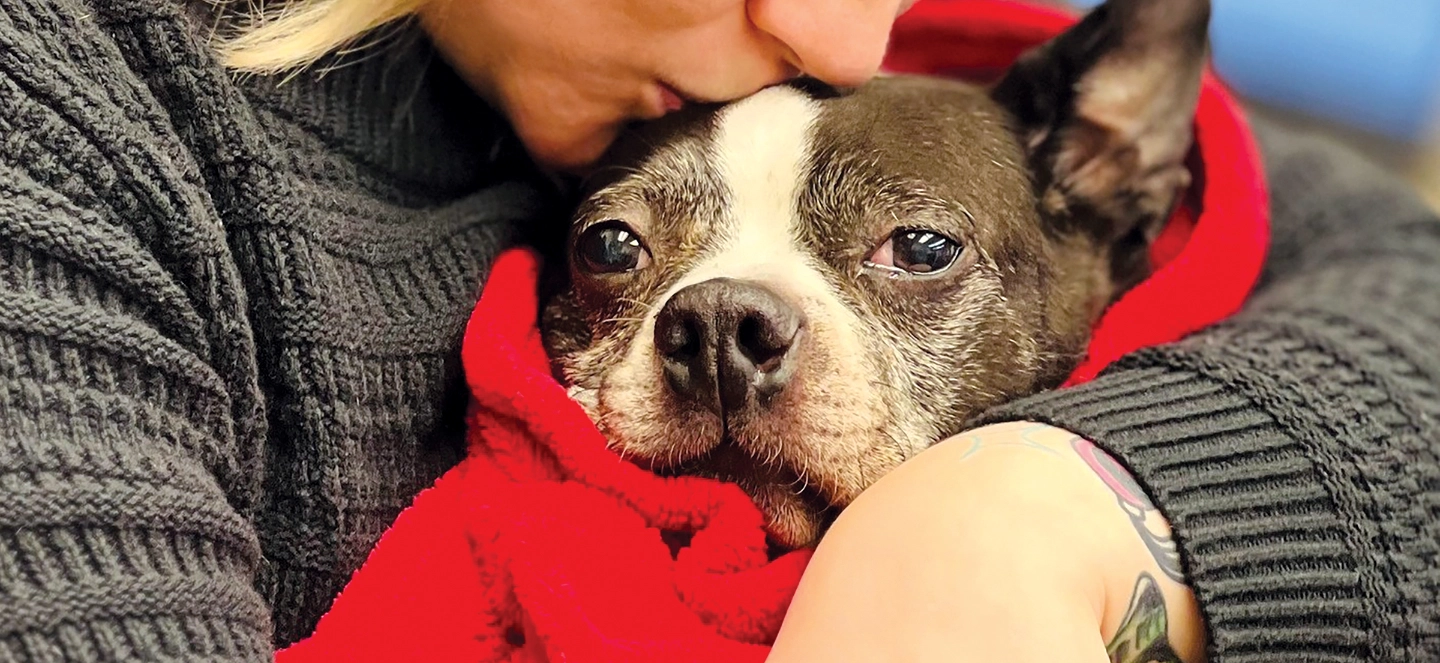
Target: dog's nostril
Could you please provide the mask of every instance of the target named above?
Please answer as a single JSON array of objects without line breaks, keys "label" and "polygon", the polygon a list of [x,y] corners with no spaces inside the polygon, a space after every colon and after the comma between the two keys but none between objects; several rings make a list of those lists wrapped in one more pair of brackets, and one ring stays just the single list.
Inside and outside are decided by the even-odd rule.
[{"label": "dog's nostril", "polygon": [[762,314],[751,314],[742,319],[737,329],[736,338],[738,347],[756,367],[759,371],[766,372],[774,370],[779,361],[791,346],[795,333],[793,326],[788,331],[782,328],[784,323]]},{"label": "dog's nostril", "polygon": [[660,332],[657,336],[657,349],[664,357],[676,361],[687,361],[697,356],[701,350],[701,341],[703,333],[698,324],[695,320],[685,319],[675,321],[661,326]]},{"label": "dog's nostril", "polygon": [[801,314],[780,296],[760,285],[721,277],[685,287],[673,294],[655,317],[654,345],[664,377],[675,395],[725,416],[756,405],[765,405],[784,388],[795,368],[790,350],[802,326]]},{"label": "dog's nostril", "polygon": [[751,315],[744,318],[738,326],[737,333],[737,340],[741,349],[747,353],[755,363],[763,363],[768,353],[765,347],[762,329],[764,323],[755,316]]}]

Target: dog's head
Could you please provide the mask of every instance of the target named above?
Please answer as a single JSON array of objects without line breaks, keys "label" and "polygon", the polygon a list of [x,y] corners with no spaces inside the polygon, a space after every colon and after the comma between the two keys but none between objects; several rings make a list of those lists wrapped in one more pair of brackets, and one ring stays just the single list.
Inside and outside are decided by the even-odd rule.
[{"label": "dog's head", "polygon": [[715,476],[740,483],[766,512],[776,540],[793,547],[816,539],[830,510],[844,505],[879,477],[990,406],[1059,384],[1082,356],[1092,324],[1116,296],[1148,274],[1147,249],[1189,179],[1184,165],[1205,56],[1209,5],[1205,0],[1111,0],[1061,37],[1026,55],[992,88],[923,77],[886,77],[844,93],[805,83],[775,87],[728,106],[690,109],[627,135],[595,176],[570,230],[568,288],[546,306],[546,345],[574,395],[621,453],[661,471]]}]

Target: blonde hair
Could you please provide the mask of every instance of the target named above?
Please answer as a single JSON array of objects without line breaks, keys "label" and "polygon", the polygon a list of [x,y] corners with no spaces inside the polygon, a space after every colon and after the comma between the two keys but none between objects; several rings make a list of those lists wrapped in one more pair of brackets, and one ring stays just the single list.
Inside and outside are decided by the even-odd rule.
[{"label": "blonde hair", "polygon": [[373,30],[391,22],[414,14],[428,0],[285,0],[277,8],[264,6],[245,18],[236,34],[218,41],[217,50],[222,62],[230,68],[250,73],[269,74],[279,73],[307,66],[328,55],[351,44]]}]

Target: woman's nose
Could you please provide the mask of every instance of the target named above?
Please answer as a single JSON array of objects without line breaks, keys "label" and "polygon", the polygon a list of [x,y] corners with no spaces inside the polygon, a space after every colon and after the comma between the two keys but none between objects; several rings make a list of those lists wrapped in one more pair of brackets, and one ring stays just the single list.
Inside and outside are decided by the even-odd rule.
[{"label": "woman's nose", "polygon": [[869,80],[878,70],[884,58],[890,32],[896,16],[912,4],[915,0],[751,0],[748,7],[749,17],[754,25],[780,42],[790,64],[807,75],[837,86],[857,86]]}]

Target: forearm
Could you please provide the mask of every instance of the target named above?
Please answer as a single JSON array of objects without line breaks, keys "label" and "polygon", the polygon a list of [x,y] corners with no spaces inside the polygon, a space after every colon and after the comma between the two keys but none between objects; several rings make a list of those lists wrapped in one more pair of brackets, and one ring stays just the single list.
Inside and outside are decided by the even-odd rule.
[{"label": "forearm", "polygon": [[880,480],[843,512],[812,558],[771,657],[771,663],[862,661],[1015,661],[1145,663],[1204,663],[1205,636],[1193,597],[1171,555],[1169,527],[1125,473],[1089,442],[1069,432],[1035,423],[1017,422],[979,428],[937,444]]},{"label": "forearm", "polygon": [[1440,439],[1440,405],[1434,385],[1440,382],[1440,345],[1433,341],[1440,313],[1440,222],[1402,189],[1342,154],[1312,149],[1282,137],[1266,140],[1275,194],[1275,247],[1262,289],[1236,318],[1178,344],[1137,353],[1087,385],[1022,400],[990,413],[979,423],[1036,419],[1085,436],[1122,459],[1172,522],[1187,575],[1201,602],[1210,632],[1213,660],[1429,660],[1440,650],[1435,567],[1439,537],[1433,510],[1440,470],[1435,440]]}]

